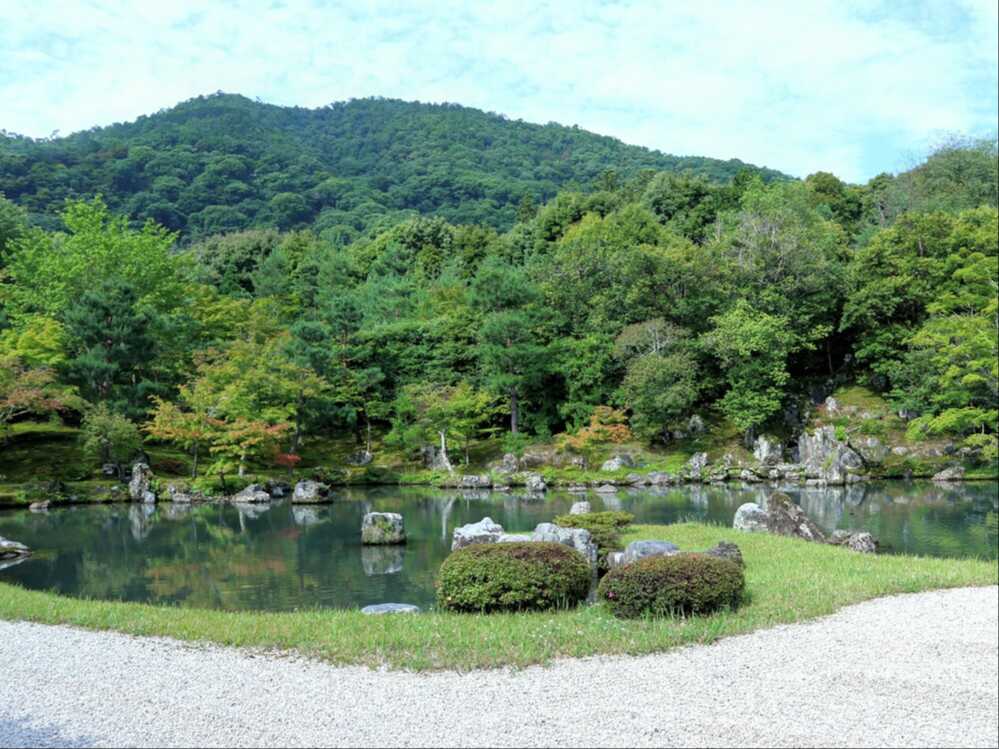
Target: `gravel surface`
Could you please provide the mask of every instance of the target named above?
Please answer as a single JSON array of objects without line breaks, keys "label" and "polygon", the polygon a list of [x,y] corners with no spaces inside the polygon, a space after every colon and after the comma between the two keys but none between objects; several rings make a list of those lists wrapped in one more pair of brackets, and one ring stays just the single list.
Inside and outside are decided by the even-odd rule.
[{"label": "gravel surface", "polygon": [[782,627],[653,656],[568,660],[518,671],[419,674],[332,667],[314,661],[42,625],[0,622],[0,746],[435,746],[439,745],[518,746],[997,746],[999,742],[999,596],[993,587],[908,595],[863,603],[813,623]]}]

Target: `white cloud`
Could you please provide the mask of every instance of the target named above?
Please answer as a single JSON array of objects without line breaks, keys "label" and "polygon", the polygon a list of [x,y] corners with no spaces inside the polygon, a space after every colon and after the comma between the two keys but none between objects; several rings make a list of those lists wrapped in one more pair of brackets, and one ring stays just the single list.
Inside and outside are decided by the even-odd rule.
[{"label": "white cloud", "polygon": [[984,132],[996,130],[997,8],[992,0],[935,1],[900,6],[875,0],[794,2],[666,4],[658,0],[587,3],[576,0],[484,4],[386,1],[331,3],[313,1],[201,3],[192,0],[134,3],[34,1],[29,12],[6,12],[0,30],[0,96],[4,102],[0,128],[40,136],[135,118],[193,96],[221,89],[278,103],[317,106],[345,98],[378,95],[430,101],[453,101],[533,121],[572,124],[673,153],[733,157],[799,174],[826,168],[854,181],[903,165],[903,155],[923,148],[941,130]]}]

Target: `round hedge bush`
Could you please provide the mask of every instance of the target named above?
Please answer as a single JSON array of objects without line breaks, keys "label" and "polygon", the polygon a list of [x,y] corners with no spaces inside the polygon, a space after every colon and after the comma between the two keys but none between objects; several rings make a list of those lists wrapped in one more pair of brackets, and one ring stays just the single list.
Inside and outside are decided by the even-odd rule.
[{"label": "round hedge bush", "polygon": [[701,554],[688,553],[671,556],[648,557],[612,570],[601,581],[597,592],[617,617],[628,618],[682,614],[700,614],[710,612],[722,607],[738,604],[745,585],[742,568],[735,562]]},{"label": "round hedge bush", "polygon": [[480,612],[544,610],[574,606],[586,598],[591,580],[590,566],[580,552],[561,544],[546,542],[519,542],[514,543],[474,544],[455,551],[442,563],[437,582],[437,602],[442,610],[465,612]]}]

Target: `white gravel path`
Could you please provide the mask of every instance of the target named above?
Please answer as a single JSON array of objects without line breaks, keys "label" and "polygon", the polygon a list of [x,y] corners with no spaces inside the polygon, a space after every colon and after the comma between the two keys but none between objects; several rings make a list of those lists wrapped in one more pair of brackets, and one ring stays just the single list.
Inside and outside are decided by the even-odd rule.
[{"label": "white gravel path", "polygon": [[921,746],[999,746],[999,589],[993,587],[925,593],[871,601],[809,624],[787,626],[653,656],[568,660],[520,671],[418,674],[332,667],[312,661],[42,625],[0,622],[0,746]]}]

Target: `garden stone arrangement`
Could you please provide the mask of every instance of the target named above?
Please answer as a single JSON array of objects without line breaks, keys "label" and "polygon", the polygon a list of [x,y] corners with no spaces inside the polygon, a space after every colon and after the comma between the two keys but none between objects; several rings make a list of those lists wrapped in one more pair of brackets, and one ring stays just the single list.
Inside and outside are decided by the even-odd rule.
[{"label": "garden stone arrangement", "polygon": [[829,543],[842,546],[861,553],[876,553],[878,544],[873,535],[865,531],[845,530],[838,530],[828,537],[787,495],[780,492],[773,492],[766,497],[764,507],[757,503],[745,503],[737,509],[733,522],[733,528],[750,532],[772,533],[822,543]]}]

